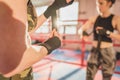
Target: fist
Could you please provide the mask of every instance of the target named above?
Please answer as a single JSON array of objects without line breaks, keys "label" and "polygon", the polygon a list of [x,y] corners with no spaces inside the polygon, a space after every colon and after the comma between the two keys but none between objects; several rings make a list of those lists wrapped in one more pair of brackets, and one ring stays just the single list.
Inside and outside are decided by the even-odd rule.
[{"label": "fist", "polygon": [[102,35],[109,36],[111,32],[110,31],[105,29],[101,27],[97,27],[99,28],[96,28],[96,33],[100,35]]}]

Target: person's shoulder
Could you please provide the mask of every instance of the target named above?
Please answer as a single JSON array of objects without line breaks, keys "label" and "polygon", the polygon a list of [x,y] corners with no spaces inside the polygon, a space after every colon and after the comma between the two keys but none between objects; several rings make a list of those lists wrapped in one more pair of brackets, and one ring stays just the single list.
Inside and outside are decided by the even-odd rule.
[{"label": "person's shoulder", "polygon": [[116,25],[118,25],[120,22],[120,16],[118,15],[114,15],[113,19],[113,23]]},{"label": "person's shoulder", "polygon": [[93,23],[94,23],[99,15],[96,15],[91,17],[90,16],[89,21],[91,21]]},{"label": "person's shoulder", "polygon": [[120,16],[118,15],[114,15],[113,20],[113,22],[116,28],[120,26]]},{"label": "person's shoulder", "polygon": [[120,20],[120,16],[118,15],[114,15],[113,20],[117,21]]}]

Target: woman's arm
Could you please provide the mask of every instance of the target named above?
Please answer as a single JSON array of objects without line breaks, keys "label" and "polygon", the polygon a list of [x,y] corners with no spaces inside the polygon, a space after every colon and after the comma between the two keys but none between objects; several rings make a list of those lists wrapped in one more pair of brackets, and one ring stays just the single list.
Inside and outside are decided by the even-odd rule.
[{"label": "woman's arm", "polygon": [[112,33],[111,31],[110,36],[110,37],[116,40],[120,41],[120,16],[115,16],[113,20],[114,20],[113,23],[115,23],[115,27],[118,32],[118,34]]},{"label": "woman's arm", "polygon": [[47,8],[45,12],[38,17],[37,25],[34,30],[30,31],[30,33],[32,33],[36,31],[49,17],[53,14],[53,12],[63,7],[65,7],[72,4],[74,0],[55,0],[52,5],[51,5]]},{"label": "woman's arm", "polygon": [[94,24],[97,17],[97,16],[93,17],[92,17],[89,19],[88,20],[85,24],[82,25],[78,31],[78,33],[82,39],[83,31],[85,31],[91,28],[91,26],[92,28]]}]

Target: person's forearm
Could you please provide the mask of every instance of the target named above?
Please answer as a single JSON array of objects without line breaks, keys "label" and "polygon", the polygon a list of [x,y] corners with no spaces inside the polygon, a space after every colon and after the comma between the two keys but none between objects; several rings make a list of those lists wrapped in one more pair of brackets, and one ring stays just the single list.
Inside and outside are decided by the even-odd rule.
[{"label": "person's forearm", "polygon": [[43,15],[45,14],[43,14],[39,16],[37,20],[37,26],[35,27],[36,28],[31,31],[30,32],[30,33],[34,33],[44,22],[48,19]]},{"label": "person's forearm", "polygon": [[19,64],[17,67],[17,68],[10,72],[6,74],[4,74],[5,77],[9,77],[19,73],[25,69],[29,67],[40,60],[44,58],[42,57],[45,57],[46,56],[48,52],[46,48],[41,46],[32,46],[28,48],[27,47],[26,51],[25,51],[20,63]]},{"label": "person's forearm", "polygon": [[10,77],[22,71],[31,66],[35,63],[42,59],[47,55],[48,55],[54,50],[60,47],[61,45],[61,41],[59,37],[58,38],[56,33],[56,36],[54,36],[45,41],[41,43],[38,43],[38,46],[33,46],[28,43],[26,46],[28,47],[26,49],[20,58],[19,62],[15,68],[14,68],[10,71],[6,73],[4,73],[5,78],[6,77]]},{"label": "person's forearm", "polygon": [[52,5],[50,5],[44,13],[38,17],[37,25],[35,29],[29,32],[32,33],[34,32],[47,20],[53,13],[54,12],[60,8],[63,7],[67,6],[73,3],[74,0],[63,0],[61,1],[55,0]]},{"label": "person's forearm", "polygon": [[43,14],[42,15],[38,17],[38,22],[37,20],[38,23],[36,28],[42,25],[47,19]]},{"label": "person's forearm", "polygon": [[120,41],[120,34],[110,33],[110,38],[114,39],[115,40]]}]

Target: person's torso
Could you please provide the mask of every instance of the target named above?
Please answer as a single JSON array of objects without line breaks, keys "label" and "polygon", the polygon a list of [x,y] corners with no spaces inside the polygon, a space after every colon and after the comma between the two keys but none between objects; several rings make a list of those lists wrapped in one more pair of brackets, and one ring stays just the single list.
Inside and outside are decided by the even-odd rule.
[{"label": "person's torso", "polygon": [[[114,16],[112,13],[111,15],[105,18],[104,18],[100,16],[98,16],[95,22],[93,30],[94,36],[93,35],[94,38],[93,45],[97,46],[97,42],[99,38],[99,36],[96,32],[96,29],[98,26],[103,28],[112,32],[114,31],[114,28],[112,24],[112,20]],[[112,39],[109,37],[105,35],[102,35],[101,42],[101,46],[105,47],[109,46],[112,46]],[[105,45],[106,45],[107,46],[105,46]]]}]

